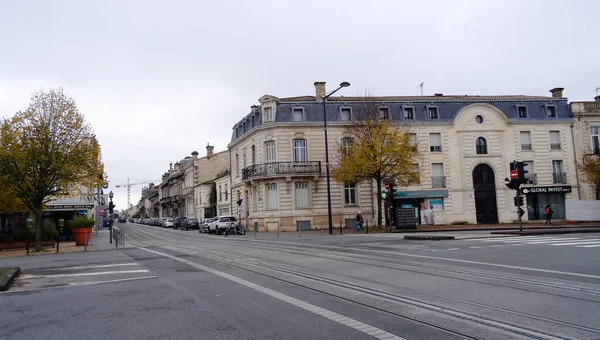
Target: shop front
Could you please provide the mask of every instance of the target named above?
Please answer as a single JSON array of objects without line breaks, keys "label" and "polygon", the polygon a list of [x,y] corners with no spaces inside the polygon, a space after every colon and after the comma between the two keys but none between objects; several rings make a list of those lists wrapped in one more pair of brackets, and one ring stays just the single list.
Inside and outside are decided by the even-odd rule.
[{"label": "shop front", "polygon": [[49,223],[43,221],[48,221],[56,227],[62,240],[68,240],[71,236],[71,232],[69,228],[67,228],[67,222],[78,216],[87,215],[89,211],[93,210],[95,206],[83,199],[74,198],[67,198],[65,199],[59,199],[47,203],[42,215],[42,223]]},{"label": "shop front", "polygon": [[422,225],[427,224],[435,224],[433,211],[444,211],[444,197],[448,197],[448,190],[422,190],[420,191],[395,191],[393,199],[394,209],[395,213],[394,216],[398,216],[401,210],[402,211],[406,212],[406,209],[413,209],[417,223]]},{"label": "shop front", "polygon": [[545,219],[544,208],[549,204],[554,212],[553,218],[563,219],[566,218],[565,205],[565,194],[571,192],[571,186],[547,186],[543,187],[522,187],[520,192],[526,196],[528,217],[529,220],[538,220]]}]

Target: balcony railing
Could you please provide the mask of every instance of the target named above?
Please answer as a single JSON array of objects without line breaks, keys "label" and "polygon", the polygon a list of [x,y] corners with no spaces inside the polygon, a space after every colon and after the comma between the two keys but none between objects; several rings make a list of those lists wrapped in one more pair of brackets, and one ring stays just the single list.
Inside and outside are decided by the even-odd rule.
[{"label": "balcony railing", "polygon": [[537,174],[533,173],[527,173],[529,174],[525,174],[525,179],[526,177],[527,181],[525,184],[529,184],[536,185],[538,184],[537,178]]},{"label": "balcony railing", "polygon": [[311,161],[309,162],[278,162],[259,164],[253,165],[242,169],[242,179],[245,180],[257,177],[265,177],[289,174],[314,174],[321,173],[321,161]]},{"label": "balcony railing", "polygon": [[521,144],[521,150],[531,151],[532,149],[532,144]]},{"label": "balcony railing", "polygon": [[553,150],[560,150],[561,148],[561,143],[551,143],[550,145],[550,149]]},{"label": "balcony railing", "polygon": [[558,184],[566,184],[567,182],[567,174],[565,173],[553,173],[553,183]]},{"label": "balcony railing", "polygon": [[432,178],[432,188],[445,188],[446,186],[446,177],[444,176],[435,176],[433,177]]}]

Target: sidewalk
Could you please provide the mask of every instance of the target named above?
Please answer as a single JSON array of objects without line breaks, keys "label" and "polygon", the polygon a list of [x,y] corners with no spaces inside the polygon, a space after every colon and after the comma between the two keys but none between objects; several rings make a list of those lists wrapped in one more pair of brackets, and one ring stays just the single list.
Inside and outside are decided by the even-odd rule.
[{"label": "sidewalk", "polygon": [[[107,229],[97,231],[94,230],[88,243],[87,250],[85,246],[76,246],[74,241],[62,242],[58,243],[59,253],[68,253],[88,251],[93,251],[110,250],[115,249],[115,242],[110,243],[110,231]],[[0,259],[3,258],[27,256],[27,251],[24,249],[16,249],[12,250],[4,250],[0,251]],[[30,249],[29,256],[35,256],[55,254],[57,253],[56,248],[56,242],[54,247],[47,247],[41,252],[34,252],[34,244]],[[119,245],[119,249],[123,246]]]}]

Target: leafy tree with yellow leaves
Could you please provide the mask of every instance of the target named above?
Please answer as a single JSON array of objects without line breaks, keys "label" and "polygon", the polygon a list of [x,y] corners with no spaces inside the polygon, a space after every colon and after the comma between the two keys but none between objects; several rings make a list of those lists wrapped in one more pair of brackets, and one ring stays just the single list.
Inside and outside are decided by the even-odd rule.
[{"label": "leafy tree with yellow leaves", "polygon": [[[418,167],[413,166],[418,163],[419,153],[417,145],[411,142],[410,131],[407,126],[401,125],[381,116],[378,104],[374,98],[367,96],[362,102],[353,108],[353,120],[346,128],[345,135],[352,139],[350,145],[341,145],[338,151],[338,164],[333,166],[332,177],[335,181],[347,184],[375,180],[378,194],[382,192],[382,182],[392,182],[399,186],[406,186],[410,183],[419,181]],[[378,225],[382,226],[382,200],[381,195],[377,194]]]},{"label": "leafy tree with yellow leaves", "polygon": [[600,199],[600,155],[587,155],[583,157],[583,162],[579,164],[579,168],[580,168],[587,178],[587,181],[595,186],[596,194],[596,199]]},{"label": "leafy tree with yellow leaves", "polygon": [[34,94],[27,109],[16,113],[13,117],[3,119],[0,123],[0,172],[8,189],[35,217],[35,234],[36,250],[42,249],[40,239],[44,204],[51,199],[67,195],[81,185],[99,187],[104,183],[99,174],[103,174],[103,165],[100,159],[100,147],[95,135],[72,99],[63,93],[62,89],[52,89],[47,92],[41,91]]}]

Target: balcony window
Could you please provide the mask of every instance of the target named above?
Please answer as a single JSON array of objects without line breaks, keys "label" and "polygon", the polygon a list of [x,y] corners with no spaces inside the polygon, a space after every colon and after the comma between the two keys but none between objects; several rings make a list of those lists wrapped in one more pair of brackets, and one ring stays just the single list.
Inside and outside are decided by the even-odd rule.
[{"label": "balcony window", "polygon": [[520,134],[520,138],[521,150],[524,151],[530,151],[532,150],[531,133],[528,131],[521,131]]},{"label": "balcony window", "polygon": [[269,141],[265,142],[265,150],[266,150],[265,154],[266,162],[269,163],[276,162],[276,148],[275,141]]},{"label": "balcony window", "polygon": [[486,141],[483,137],[479,137],[476,141],[476,153],[479,154],[487,154],[487,146]]},{"label": "balcony window", "polygon": [[343,121],[347,121],[351,120],[351,108],[341,108],[340,111],[340,120]]},{"label": "balcony window", "polygon": [[266,190],[267,194],[266,201],[266,208],[269,209],[277,209],[278,207],[279,197],[278,188],[276,183],[266,184]]},{"label": "balcony window", "polygon": [[272,108],[270,107],[266,107],[265,109],[264,107],[265,116],[265,120],[268,121],[272,121],[273,119]]},{"label": "balcony window", "polygon": [[303,121],[304,119],[304,109],[302,108],[293,108],[292,111],[292,121],[298,122],[299,121]]},{"label": "balcony window", "polygon": [[438,112],[438,107],[429,107],[427,108],[428,114],[428,118],[431,120],[435,120],[439,119]]},{"label": "balcony window", "polygon": [[550,131],[549,135],[550,143],[550,149],[553,150],[559,150],[561,149],[560,136],[560,132],[558,131]]},{"label": "balcony window", "polygon": [[596,126],[597,127],[591,127],[591,134],[592,152],[595,154],[600,154],[600,127]]},{"label": "balcony window", "polygon": [[445,188],[446,186],[445,180],[443,163],[432,163],[431,171],[432,177],[432,188]]},{"label": "balcony window", "polygon": [[404,107],[403,110],[403,116],[405,120],[413,120],[414,118],[414,108],[412,107]]},{"label": "balcony window", "polygon": [[441,138],[441,134],[439,133],[430,133],[430,152],[442,152]]},{"label": "balcony window", "polygon": [[295,183],[295,194],[296,208],[308,208],[309,206],[308,193],[308,182],[299,182]]},{"label": "balcony window", "polygon": [[389,120],[389,108],[385,107],[380,107],[379,110],[379,114],[381,119],[384,120]]},{"label": "balcony window", "polygon": [[223,201],[222,200],[222,195],[221,186],[218,187],[219,191],[218,189],[219,193],[219,202]]},{"label": "balcony window", "polygon": [[307,161],[306,148],[306,140],[303,139],[293,140],[294,150],[294,162],[305,162]]},{"label": "balcony window", "polygon": [[517,106],[518,119],[519,118],[528,118],[527,107],[525,106]]},{"label": "balcony window", "polygon": [[239,177],[240,169],[239,159],[239,155],[237,154],[235,155],[236,167],[236,177]]},{"label": "balcony window", "polygon": [[355,205],[357,204],[356,193],[356,185],[354,184],[346,184],[344,188],[344,201],[345,205]]},{"label": "balcony window", "polygon": [[344,153],[347,153],[351,146],[352,146],[353,140],[352,138],[342,138],[342,149]]},{"label": "balcony window", "polygon": [[252,161],[251,165],[255,165],[256,163],[256,150],[255,145],[252,145],[251,148],[251,163]]},{"label": "balcony window", "polygon": [[553,179],[553,183],[557,184],[562,183],[562,184],[566,183],[566,175],[563,171],[562,166],[562,160],[553,160],[552,163]]},{"label": "balcony window", "polygon": [[225,201],[229,200],[228,199],[228,187],[226,183],[225,186],[225,191],[224,189],[225,197]]}]

